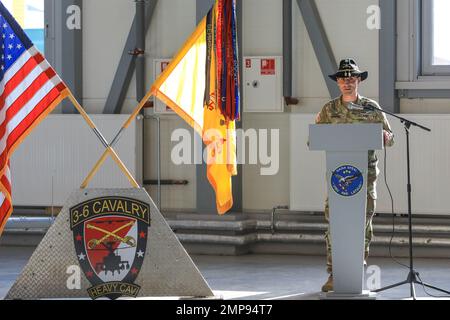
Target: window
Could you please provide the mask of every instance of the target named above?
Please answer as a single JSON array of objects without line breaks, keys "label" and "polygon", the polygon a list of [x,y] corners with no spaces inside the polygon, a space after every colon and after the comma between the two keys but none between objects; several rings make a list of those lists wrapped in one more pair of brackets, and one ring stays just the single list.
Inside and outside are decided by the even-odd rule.
[{"label": "window", "polygon": [[2,2],[5,6],[15,18],[28,36],[40,52],[44,53],[45,49],[45,31],[44,8],[44,0],[2,0]]},{"label": "window", "polygon": [[446,0],[428,0],[423,2],[423,16],[422,21],[423,25],[422,32],[423,37],[422,42],[423,49],[422,52],[422,75],[450,75],[450,37],[449,33],[450,29],[450,21],[448,14],[450,11],[450,1]]}]

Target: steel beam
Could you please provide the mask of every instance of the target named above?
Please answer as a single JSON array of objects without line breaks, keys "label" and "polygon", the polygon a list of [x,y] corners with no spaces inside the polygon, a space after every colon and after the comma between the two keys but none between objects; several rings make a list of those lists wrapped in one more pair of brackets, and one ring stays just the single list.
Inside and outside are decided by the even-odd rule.
[{"label": "steel beam", "polygon": [[283,87],[284,97],[292,97],[292,30],[293,26],[292,21],[292,0],[283,0],[283,79]]},{"label": "steel beam", "polygon": [[45,51],[44,53],[45,57],[52,66],[56,69],[57,65],[56,66],[55,47],[55,28],[56,30],[55,22],[56,24],[55,17],[55,0],[44,0],[44,13],[45,35],[45,39],[44,43],[45,47]]},{"label": "steel beam", "polygon": [[298,5],[302,14],[303,19],[311,41],[323,75],[329,92],[331,97],[336,97],[340,95],[339,90],[335,82],[327,76],[336,72],[337,64],[320,17],[317,7],[314,0],[297,0]]},{"label": "steel beam", "polygon": [[145,14],[145,0],[136,0],[136,40],[136,50],[141,53],[136,57],[136,93],[137,101],[140,102],[144,97],[146,93],[145,78],[146,80],[146,64],[145,53],[146,43]]},{"label": "steel beam", "polygon": [[[83,97],[83,92],[82,88],[83,80],[83,62],[82,58],[83,54],[82,27],[82,0],[62,0],[49,2],[53,9],[52,15],[46,15],[46,21],[54,24],[48,25],[46,30],[47,36],[47,40],[46,49],[51,48],[48,44],[48,40],[53,42],[53,49],[49,54],[53,64],[58,73],[72,92],[77,100],[81,102]],[[69,100],[64,100],[61,104],[63,113],[68,114],[76,113],[76,109]]]},{"label": "steel beam", "polygon": [[[136,31],[137,17],[135,17],[132,24],[117,70],[108,96],[103,114],[120,114],[122,109],[123,103],[131,81],[132,76],[136,66],[136,56],[128,54],[136,48],[137,42]],[[144,35],[148,32],[157,2],[157,0],[150,0],[146,3],[145,18],[145,30]]]},{"label": "steel beam", "polygon": [[387,0],[380,0],[379,4],[381,12],[381,29],[379,33],[379,104],[386,110],[395,113],[400,113],[400,105],[398,97],[396,93],[395,87],[397,67],[396,62],[397,56],[397,29],[396,25],[397,21],[397,1]]},{"label": "steel beam", "polygon": [[214,4],[215,2],[215,0],[196,0],[196,20],[197,24],[201,22],[201,21],[207,14]]}]

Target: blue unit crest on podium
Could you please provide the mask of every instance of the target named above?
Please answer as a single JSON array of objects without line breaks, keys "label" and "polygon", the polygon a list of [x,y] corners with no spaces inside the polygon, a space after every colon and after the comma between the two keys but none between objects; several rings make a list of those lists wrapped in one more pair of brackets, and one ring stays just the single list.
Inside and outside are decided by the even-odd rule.
[{"label": "blue unit crest on podium", "polygon": [[363,174],[360,170],[353,166],[349,165],[345,165],[338,168],[332,173],[331,178],[331,185],[334,191],[338,194],[345,197],[350,197],[355,195],[359,193],[363,186],[364,180]]}]

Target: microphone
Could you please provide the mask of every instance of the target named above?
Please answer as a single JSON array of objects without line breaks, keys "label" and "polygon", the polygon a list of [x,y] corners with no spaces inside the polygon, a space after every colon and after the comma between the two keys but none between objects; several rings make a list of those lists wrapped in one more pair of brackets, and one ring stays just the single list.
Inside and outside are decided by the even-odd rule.
[{"label": "microphone", "polygon": [[350,102],[347,106],[348,109],[351,110],[368,111],[374,111],[375,108],[376,107],[371,104],[370,103],[366,105],[359,105],[352,102]]},{"label": "microphone", "polygon": [[349,104],[348,102],[347,108],[350,110],[356,110],[363,111],[366,109],[363,106],[356,104],[352,102],[350,102]]}]

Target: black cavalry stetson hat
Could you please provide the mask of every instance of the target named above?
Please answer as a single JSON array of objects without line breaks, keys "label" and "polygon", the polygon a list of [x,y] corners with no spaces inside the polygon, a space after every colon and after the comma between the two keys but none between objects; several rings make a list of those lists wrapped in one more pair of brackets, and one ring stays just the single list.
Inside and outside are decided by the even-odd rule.
[{"label": "black cavalry stetson hat", "polygon": [[332,80],[337,81],[337,78],[343,78],[355,76],[357,77],[361,77],[361,81],[362,81],[366,80],[368,76],[368,72],[367,71],[363,72],[361,72],[355,61],[352,59],[346,58],[348,59],[345,59],[341,60],[340,64],[339,69],[335,74],[329,76]]}]

